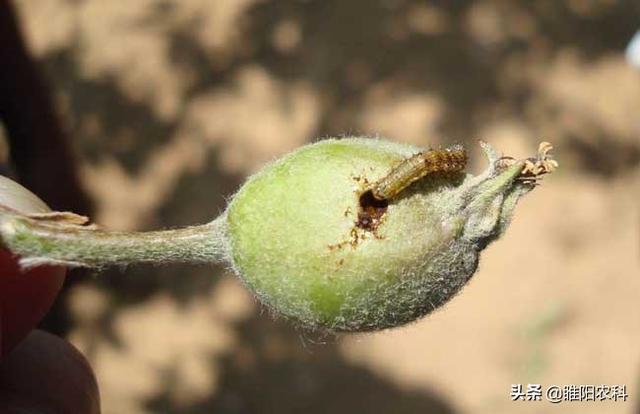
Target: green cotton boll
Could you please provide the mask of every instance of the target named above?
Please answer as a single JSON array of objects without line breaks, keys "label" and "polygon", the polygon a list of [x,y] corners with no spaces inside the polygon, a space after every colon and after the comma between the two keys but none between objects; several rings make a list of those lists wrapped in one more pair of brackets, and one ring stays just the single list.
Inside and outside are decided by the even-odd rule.
[{"label": "green cotton boll", "polygon": [[413,321],[437,308],[453,297],[477,270],[480,251],[505,232],[519,198],[535,187],[541,177],[557,168],[559,164],[548,155],[552,144],[541,142],[536,157],[519,160],[500,156],[487,144],[481,144],[490,162],[485,171],[476,176],[465,174],[466,154],[460,146],[433,150],[372,139],[351,138],[327,140],[303,147],[265,167],[242,186],[224,213],[208,223],[180,228],[142,232],[109,231],[90,223],[88,218],[68,212],[21,212],[8,200],[0,200],[0,245],[14,253],[23,269],[47,265],[99,268],[144,263],[227,263],[256,295],[276,313],[297,321],[306,328],[328,331],[369,331],[398,326]]},{"label": "green cotton boll", "polygon": [[303,147],[267,166],[249,179],[232,200],[226,212],[230,257],[235,271],[262,302],[277,313],[299,321],[304,327],[333,331],[368,331],[400,326],[426,315],[452,298],[476,272],[480,252],[506,228],[518,198],[534,186],[517,179],[523,168],[523,161],[501,169],[495,152],[484,143],[490,166],[479,176],[432,173],[410,185],[384,207],[376,229],[359,225],[358,216],[363,210],[362,195],[396,166],[423,149],[414,146],[364,138],[328,139]]}]

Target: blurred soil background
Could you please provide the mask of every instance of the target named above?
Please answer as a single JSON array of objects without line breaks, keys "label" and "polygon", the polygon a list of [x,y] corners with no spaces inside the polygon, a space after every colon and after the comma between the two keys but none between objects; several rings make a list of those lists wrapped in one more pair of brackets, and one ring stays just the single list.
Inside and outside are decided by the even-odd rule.
[{"label": "blurred soil background", "polygon": [[[625,63],[623,49],[640,24],[640,2],[606,0],[534,1],[284,0],[15,0],[16,10],[31,50],[54,93],[56,107],[77,158],[82,187],[95,205],[94,220],[108,228],[145,230],[205,222],[216,216],[245,177],[276,157],[322,137],[353,135],[379,136],[425,146],[462,142],[472,151],[475,172],[483,166],[476,139],[485,139],[509,155],[530,156],[542,139],[553,142],[561,168],[521,202],[507,235],[485,251],[478,273],[462,293],[442,309],[410,326],[376,334],[323,338],[299,330],[265,312],[224,268],[178,266],[117,269],[71,281],[46,326],[76,344],[93,364],[101,389],[104,413],[459,413],[640,413],[640,277],[639,254],[640,72]],[[511,402],[511,384],[627,384],[628,402]]]}]

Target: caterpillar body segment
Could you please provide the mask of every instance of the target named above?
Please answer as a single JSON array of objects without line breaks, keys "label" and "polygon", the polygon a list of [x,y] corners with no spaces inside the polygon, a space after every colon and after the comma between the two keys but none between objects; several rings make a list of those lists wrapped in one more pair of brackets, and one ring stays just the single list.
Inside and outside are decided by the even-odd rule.
[{"label": "caterpillar body segment", "polygon": [[402,161],[389,172],[386,176],[379,180],[372,186],[371,191],[374,198],[378,200],[388,200],[392,199],[414,182],[432,173],[444,173],[459,172],[463,170],[466,165],[467,159],[466,151],[461,146],[457,145],[450,148],[444,149],[431,149],[416,154]]}]

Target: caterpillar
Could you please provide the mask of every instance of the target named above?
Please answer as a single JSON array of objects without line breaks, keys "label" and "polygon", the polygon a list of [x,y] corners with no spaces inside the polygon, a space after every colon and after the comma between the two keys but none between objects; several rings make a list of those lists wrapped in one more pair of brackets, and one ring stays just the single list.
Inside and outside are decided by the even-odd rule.
[{"label": "caterpillar", "polygon": [[466,152],[463,147],[459,145],[454,146],[446,149],[431,149],[416,154],[402,161],[389,172],[386,176],[374,183],[370,189],[371,193],[375,199],[382,201],[392,199],[415,181],[424,177],[429,174],[443,172],[459,172],[463,170],[467,161],[467,157]]}]

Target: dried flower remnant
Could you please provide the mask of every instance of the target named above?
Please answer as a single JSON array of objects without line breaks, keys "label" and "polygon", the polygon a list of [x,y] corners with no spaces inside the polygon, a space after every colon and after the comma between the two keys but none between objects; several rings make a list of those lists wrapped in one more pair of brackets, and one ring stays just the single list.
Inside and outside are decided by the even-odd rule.
[{"label": "dried flower remnant", "polygon": [[[548,142],[544,141],[539,144],[537,157],[524,159],[524,167],[517,179],[524,183],[533,184],[538,184],[538,180],[542,178],[545,175],[552,172],[558,168],[558,163],[553,159],[549,153],[553,150],[553,146]],[[497,165],[499,169],[506,169],[517,162],[515,158],[507,156],[499,158]]]}]

